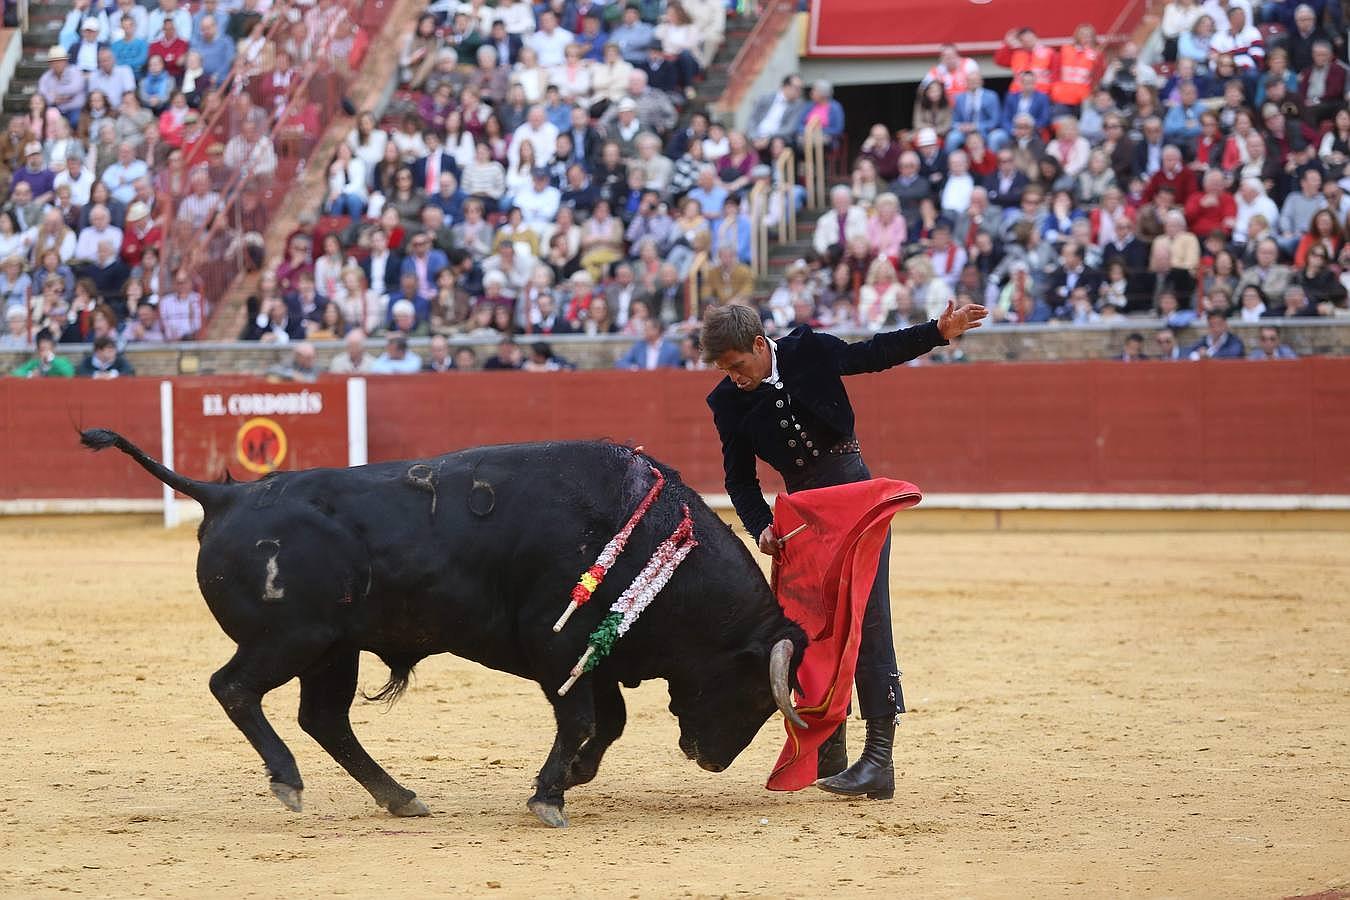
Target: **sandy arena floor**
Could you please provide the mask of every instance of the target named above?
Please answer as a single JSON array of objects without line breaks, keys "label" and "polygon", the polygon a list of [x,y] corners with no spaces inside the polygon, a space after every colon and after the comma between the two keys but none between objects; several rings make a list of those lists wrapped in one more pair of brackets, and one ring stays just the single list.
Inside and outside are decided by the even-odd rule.
[{"label": "sandy arena floor", "polygon": [[[25,897],[67,891],[98,895],[367,896],[850,896],[1138,896],[1269,897],[1311,894],[1350,886],[1350,541],[1344,533],[1220,534],[905,534],[895,540],[895,611],[907,693],[914,708],[900,730],[894,803],[846,802],[815,791],[770,795],[761,786],[782,739],[775,719],[727,774],[707,774],[681,756],[661,683],[629,692],[630,725],[593,784],[569,793],[570,830],[550,832],[525,811],[524,800],[553,735],[546,704],[532,685],[444,656],[423,663],[411,693],[389,713],[367,704],[353,710],[357,730],[372,753],[431,806],[430,819],[391,819],[297,727],[295,683],[269,696],[268,715],[298,758],[307,786],[305,812],[290,814],[268,794],[260,761],[209,695],[206,679],[233,651],[195,592],[191,528],[167,534],[145,518],[0,520],[0,722],[0,894]],[[367,657],[361,684],[379,685],[386,670]]]}]

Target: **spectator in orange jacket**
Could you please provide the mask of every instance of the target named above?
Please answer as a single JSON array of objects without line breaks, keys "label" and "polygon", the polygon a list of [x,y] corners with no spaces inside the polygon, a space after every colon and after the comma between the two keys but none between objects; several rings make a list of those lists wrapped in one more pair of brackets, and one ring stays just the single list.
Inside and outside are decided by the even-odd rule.
[{"label": "spectator in orange jacket", "polygon": [[1096,43],[1095,29],[1089,24],[1080,24],[1075,31],[1073,41],[1059,49],[1057,72],[1050,90],[1051,101],[1058,106],[1069,108],[1075,113],[1091,93],[1095,72],[1100,56]]},{"label": "spectator in orange jacket", "polygon": [[1041,42],[1033,28],[1026,27],[1019,29],[1012,29],[1005,35],[1003,44],[994,55],[994,63],[1011,69],[1013,73],[1012,83],[1009,89],[1012,94],[1022,91],[1020,75],[1025,71],[1033,71],[1036,76],[1036,91],[1049,94],[1053,82],[1053,74],[1057,66],[1057,55],[1054,49]]}]

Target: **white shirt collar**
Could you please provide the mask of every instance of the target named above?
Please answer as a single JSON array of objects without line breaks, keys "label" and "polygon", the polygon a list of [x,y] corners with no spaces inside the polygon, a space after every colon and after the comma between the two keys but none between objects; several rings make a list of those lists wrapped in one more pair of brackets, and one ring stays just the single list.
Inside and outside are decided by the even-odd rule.
[{"label": "white shirt collar", "polygon": [[776,342],[771,339],[766,339],[770,348],[771,356],[771,374],[765,379],[765,383],[772,385],[777,385],[780,379],[777,362],[776,347]]}]

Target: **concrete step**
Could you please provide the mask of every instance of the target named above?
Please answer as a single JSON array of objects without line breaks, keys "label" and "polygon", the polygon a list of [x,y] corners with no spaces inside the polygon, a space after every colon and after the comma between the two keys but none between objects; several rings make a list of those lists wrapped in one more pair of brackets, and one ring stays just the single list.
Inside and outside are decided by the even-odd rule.
[{"label": "concrete step", "polygon": [[5,96],[3,102],[3,109],[6,114],[12,114],[23,113],[28,110],[28,94],[18,94],[10,93]]}]

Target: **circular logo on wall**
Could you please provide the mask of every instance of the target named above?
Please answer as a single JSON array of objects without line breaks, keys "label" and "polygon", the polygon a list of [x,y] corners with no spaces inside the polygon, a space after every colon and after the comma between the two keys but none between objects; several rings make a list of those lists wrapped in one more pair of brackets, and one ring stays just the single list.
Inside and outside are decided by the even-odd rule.
[{"label": "circular logo on wall", "polygon": [[238,430],[236,437],[236,458],[248,470],[255,473],[266,474],[276,470],[284,460],[288,447],[287,439],[284,431],[274,420],[263,417],[257,417],[245,421]]}]

